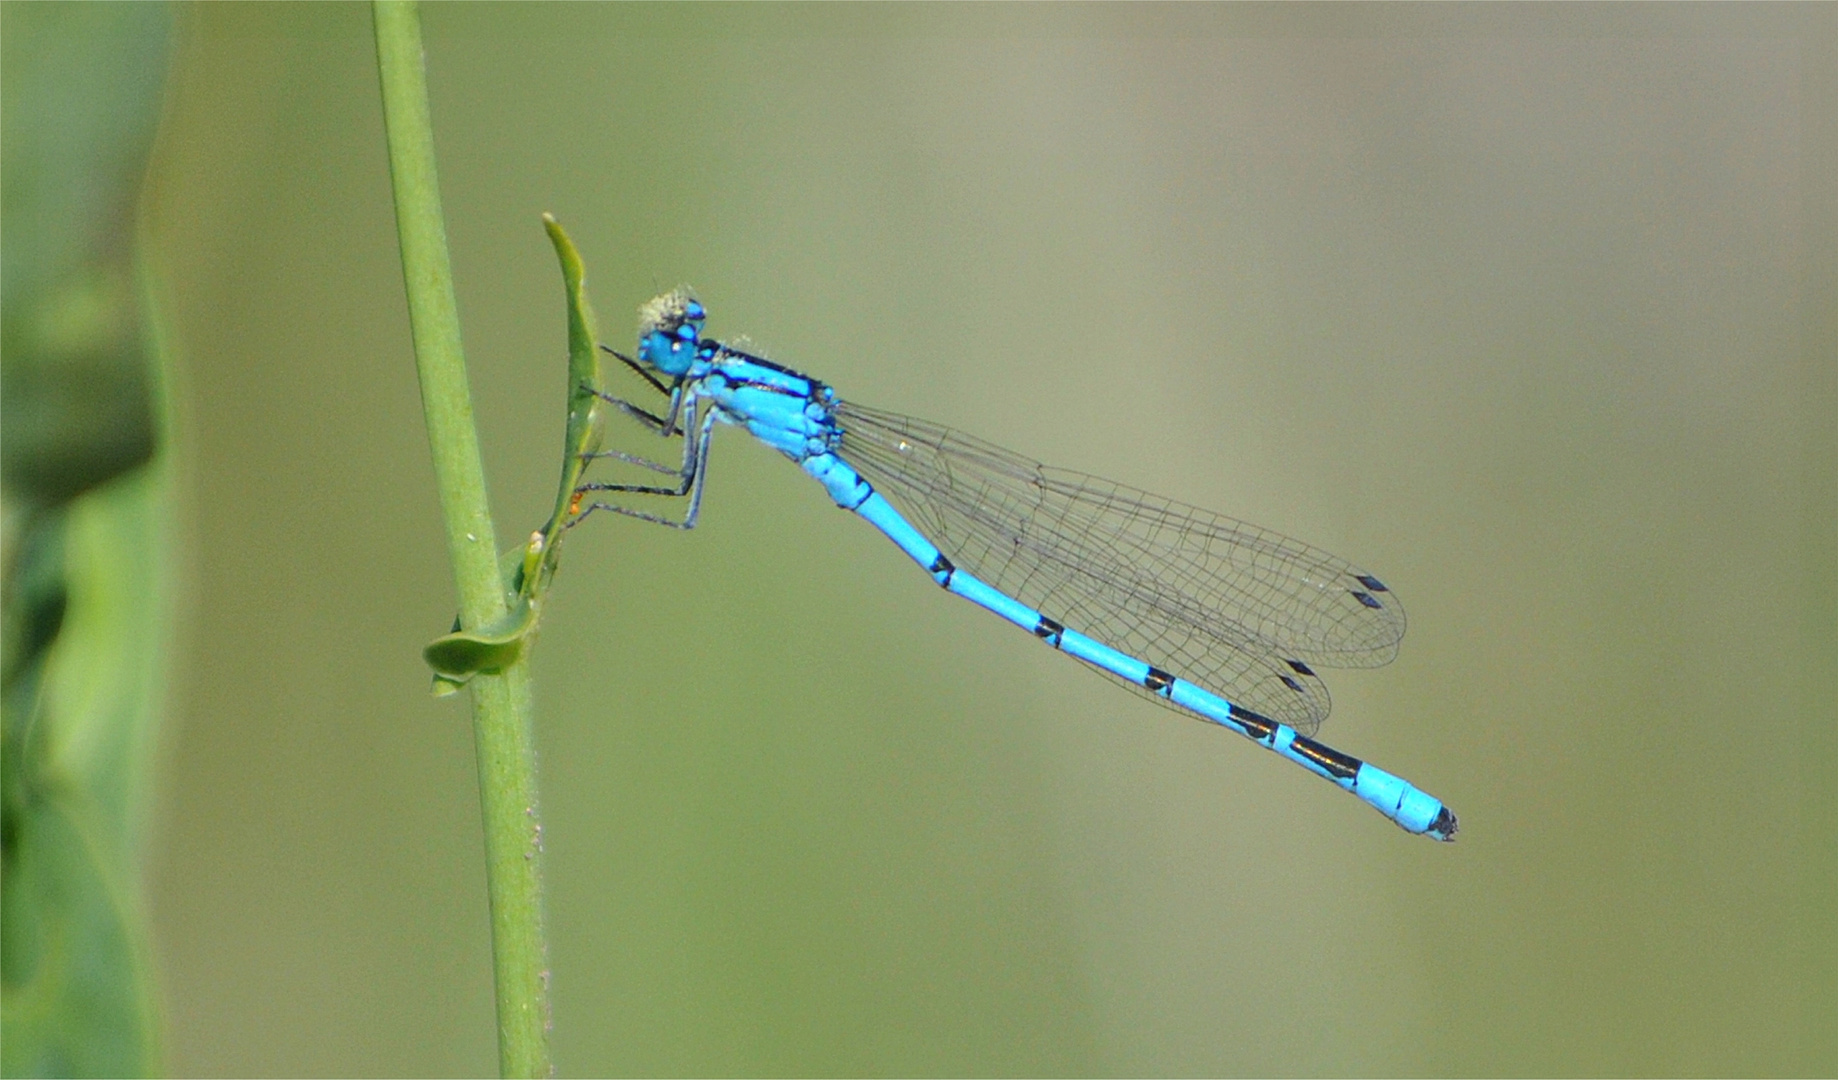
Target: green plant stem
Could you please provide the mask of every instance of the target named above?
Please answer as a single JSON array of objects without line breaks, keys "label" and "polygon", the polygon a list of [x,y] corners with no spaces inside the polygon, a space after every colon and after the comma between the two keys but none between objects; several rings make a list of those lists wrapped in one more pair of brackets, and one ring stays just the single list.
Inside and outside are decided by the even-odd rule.
[{"label": "green plant stem", "polygon": [[[376,0],[373,9],[385,121],[402,259],[425,416],[459,598],[462,625],[469,629],[487,625],[505,616],[507,606],[470,399],[437,182],[418,8],[411,0]],[[549,1021],[531,689],[526,657],[499,671],[484,673],[470,681],[487,862],[501,1071],[507,1077],[546,1076],[552,1072],[548,1041]]]}]

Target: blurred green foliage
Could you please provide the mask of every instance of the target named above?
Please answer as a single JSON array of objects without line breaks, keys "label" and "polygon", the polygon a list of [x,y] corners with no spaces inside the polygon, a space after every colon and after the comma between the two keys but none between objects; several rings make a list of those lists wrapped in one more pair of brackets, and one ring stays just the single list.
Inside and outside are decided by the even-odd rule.
[{"label": "blurred green foliage", "polygon": [[139,856],[152,734],[159,710],[168,479],[162,456],[159,354],[136,253],[138,195],[159,116],[170,34],[170,11],[157,4],[8,4],[0,8],[4,54],[3,296],[0,300],[0,494],[4,502],[3,895],[0,899],[1,1067],[6,1075],[128,1075],[155,1072],[157,1043],[139,886]]}]

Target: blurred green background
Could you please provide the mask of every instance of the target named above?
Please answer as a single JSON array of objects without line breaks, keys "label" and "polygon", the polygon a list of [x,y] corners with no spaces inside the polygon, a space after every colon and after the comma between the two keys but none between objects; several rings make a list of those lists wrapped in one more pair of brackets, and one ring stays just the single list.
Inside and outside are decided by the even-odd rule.
[{"label": "blurred green background", "polygon": [[[937,588],[788,464],[733,430],[719,435],[701,529],[687,535],[600,519],[572,538],[536,658],[558,1067],[565,1073],[710,1074],[1822,1074],[1838,1069],[1838,799],[1838,437],[1834,436],[1835,65],[1833,8],[465,6],[423,11],[441,177],[494,509],[506,542],[546,516],[561,431],[564,359],[561,281],[537,215],[552,210],[581,244],[603,328],[626,345],[633,306],[679,281],[697,286],[718,336],[743,335],[857,400],[944,421],[1053,463],[1102,473],[1297,535],[1370,566],[1404,597],[1413,627],[1394,666],[1334,677],[1329,743],[1411,778],[1461,813],[1458,844],[1429,844],[1242,741],[1123,694]],[[181,570],[172,703],[154,819],[150,902],[169,1071],[182,1074],[473,1074],[496,1068],[472,741],[462,699],[432,700],[418,652],[454,611],[409,347],[367,6],[209,5],[183,9],[147,223],[176,355]]]}]

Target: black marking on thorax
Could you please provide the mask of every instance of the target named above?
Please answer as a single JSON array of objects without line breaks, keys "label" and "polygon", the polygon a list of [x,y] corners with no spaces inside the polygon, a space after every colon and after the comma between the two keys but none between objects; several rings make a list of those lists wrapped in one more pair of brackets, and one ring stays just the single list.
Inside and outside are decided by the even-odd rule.
[{"label": "black marking on thorax", "polygon": [[821,389],[826,388],[826,384],[800,371],[747,352],[722,344],[720,348],[723,354],[745,362],[805,381],[810,386],[812,397]]}]

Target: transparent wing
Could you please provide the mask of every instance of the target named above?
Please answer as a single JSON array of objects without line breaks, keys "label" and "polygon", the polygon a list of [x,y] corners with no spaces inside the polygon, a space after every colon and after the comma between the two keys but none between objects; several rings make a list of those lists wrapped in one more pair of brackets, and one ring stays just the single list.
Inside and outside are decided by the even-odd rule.
[{"label": "transparent wing", "polygon": [[1406,627],[1403,608],[1378,579],[1341,559],[1265,529],[1087,474],[1052,468],[935,423],[841,402],[833,412],[843,435],[838,453],[909,517],[955,564],[1064,625],[1204,687],[1244,707],[1312,734],[1330,711],[1330,697],[1312,667],[1369,667],[1390,662]]}]

